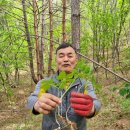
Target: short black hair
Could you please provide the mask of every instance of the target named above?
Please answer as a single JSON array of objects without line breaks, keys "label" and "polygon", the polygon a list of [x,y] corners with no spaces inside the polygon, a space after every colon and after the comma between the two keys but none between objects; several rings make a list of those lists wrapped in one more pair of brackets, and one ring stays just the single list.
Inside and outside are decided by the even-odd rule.
[{"label": "short black hair", "polygon": [[77,53],[76,48],[71,44],[67,43],[63,43],[59,45],[56,50],[56,55],[57,53],[57,51],[61,49],[63,49],[69,47],[73,48],[73,49],[77,55]]}]

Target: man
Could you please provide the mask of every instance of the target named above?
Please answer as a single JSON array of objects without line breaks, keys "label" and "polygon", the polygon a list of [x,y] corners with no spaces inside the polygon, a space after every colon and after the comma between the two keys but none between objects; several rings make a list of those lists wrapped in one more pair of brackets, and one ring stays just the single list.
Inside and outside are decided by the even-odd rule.
[{"label": "man", "polygon": [[[59,97],[59,93],[63,94],[62,93],[66,90],[58,90],[54,87],[52,86],[47,92],[42,94],[43,95],[39,98],[38,99],[38,94],[40,90],[40,85],[42,80],[37,84],[34,92],[29,96],[28,101],[28,106],[32,111],[33,114],[43,114],[42,130],[55,130],[56,128],[63,129],[60,123],[56,120],[56,116],[55,114],[58,107],[60,108],[60,115],[64,117],[65,118],[67,113],[67,117],[70,121],[75,123],[76,125],[75,129],[80,130],[86,130],[86,119],[92,117],[97,114],[101,106],[101,105],[95,94],[93,87],[91,83],[83,79],[77,78],[73,84],[71,85],[69,90],[66,94],[62,100]],[[57,48],[56,52],[57,72],[56,74],[51,77],[52,78],[53,78],[55,82],[60,82],[57,78],[58,74],[62,71],[66,72],[66,74],[70,74],[75,67],[77,62],[77,56],[75,48],[69,44],[63,43]],[[79,93],[79,88],[82,88]],[[87,85],[87,88],[83,87]],[[88,92],[85,94],[86,90]],[[49,79],[45,79],[43,80],[47,80]]]}]

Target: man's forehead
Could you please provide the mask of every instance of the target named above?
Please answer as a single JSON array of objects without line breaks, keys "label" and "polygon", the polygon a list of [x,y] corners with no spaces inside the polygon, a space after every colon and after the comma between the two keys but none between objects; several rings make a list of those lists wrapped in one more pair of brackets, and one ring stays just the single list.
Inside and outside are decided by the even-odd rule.
[{"label": "man's forehead", "polygon": [[76,54],[74,49],[72,47],[68,47],[66,48],[62,48],[57,51],[57,54]]}]

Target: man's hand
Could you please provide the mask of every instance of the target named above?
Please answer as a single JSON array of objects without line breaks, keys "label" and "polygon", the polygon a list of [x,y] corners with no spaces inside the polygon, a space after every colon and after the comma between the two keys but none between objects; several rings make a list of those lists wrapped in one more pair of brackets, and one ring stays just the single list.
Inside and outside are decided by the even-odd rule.
[{"label": "man's hand", "polygon": [[37,101],[34,106],[34,110],[42,114],[49,114],[50,112],[51,111],[57,106],[61,103],[60,98],[59,98],[54,95],[48,93],[44,93]]},{"label": "man's hand", "polygon": [[75,113],[79,114],[81,116],[89,116],[93,114],[94,113],[94,109],[93,100],[91,96],[83,94],[83,93],[76,92],[72,92],[71,95],[70,101],[71,103],[71,107],[74,108]]}]

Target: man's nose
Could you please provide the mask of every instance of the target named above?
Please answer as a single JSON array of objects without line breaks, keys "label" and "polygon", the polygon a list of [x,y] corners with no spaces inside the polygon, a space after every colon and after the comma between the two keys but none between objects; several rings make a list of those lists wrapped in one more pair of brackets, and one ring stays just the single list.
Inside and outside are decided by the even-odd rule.
[{"label": "man's nose", "polygon": [[64,59],[64,61],[68,61],[69,57],[68,59],[68,56],[65,56]]}]

